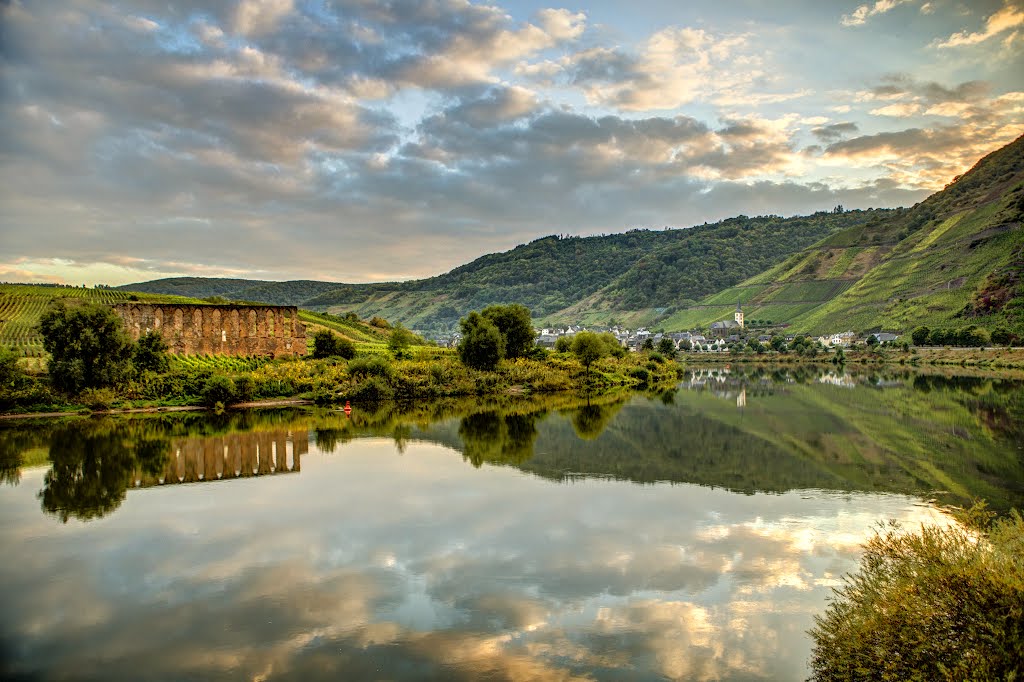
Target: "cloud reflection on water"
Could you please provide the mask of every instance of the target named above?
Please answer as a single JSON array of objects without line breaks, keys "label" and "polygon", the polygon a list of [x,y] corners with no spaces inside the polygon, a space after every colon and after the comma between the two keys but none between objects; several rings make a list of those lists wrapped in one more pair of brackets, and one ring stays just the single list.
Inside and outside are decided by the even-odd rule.
[{"label": "cloud reflection on water", "polygon": [[446,447],[412,441],[399,457],[392,441],[368,439],[351,442],[332,455],[310,452],[299,476],[153,489],[130,494],[119,513],[97,521],[59,526],[39,513],[32,496],[42,482],[35,471],[26,472],[22,485],[0,494],[0,513],[13,522],[0,530],[0,545],[23,548],[21,560],[0,566],[0,580],[13,588],[0,611],[0,630],[16,672],[89,678],[434,679],[654,679],[802,678],[809,646],[805,632],[838,576],[855,566],[859,544],[879,519],[896,518],[914,524],[937,513],[896,495],[808,493],[742,495],[696,486],[589,480],[558,484],[506,467],[471,468]]}]

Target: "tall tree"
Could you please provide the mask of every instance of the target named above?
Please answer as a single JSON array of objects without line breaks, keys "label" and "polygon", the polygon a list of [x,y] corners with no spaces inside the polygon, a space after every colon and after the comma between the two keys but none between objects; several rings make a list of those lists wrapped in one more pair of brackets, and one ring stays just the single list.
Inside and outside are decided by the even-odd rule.
[{"label": "tall tree", "polygon": [[491,370],[495,369],[505,353],[504,339],[497,327],[488,319],[474,311],[460,321],[460,326],[463,336],[458,348],[461,361],[468,366],[482,370]]},{"label": "tall tree", "polygon": [[393,328],[389,336],[388,343],[388,348],[395,358],[402,359],[409,356],[409,349],[416,339],[414,334],[400,323],[396,323]]},{"label": "tall tree", "polygon": [[63,301],[59,301],[43,315],[40,324],[44,348],[51,356],[48,366],[51,381],[55,387],[70,394],[75,394],[86,388],[92,388],[113,386],[125,378],[129,370],[134,345],[124,330],[120,319],[109,307],[91,303],[69,307]]},{"label": "tall tree", "polygon": [[505,342],[505,357],[512,358],[523,357],[529,354],[534,345],[535,334],[529,309],[519,304],[493,305],[485,308],[480,312],[483,316],[491,321],[497,327]]},{"label": "tall tree", "polygon": [[135,346],[133,353],[132,362],[136,370],[140,372],[145,371],[162,372],[167,370],[169,366],[169,360],[167,353],[169,349],[160,332],[155,330],[143,334]]},{"label": "tall tree", "polygon": [[608,349],[605,343],[598,334],[587,331],[582,331],[575,335],[571,348],[572,352],[580,361],[584,365],[588,378],[591,365],[606,354]]}]

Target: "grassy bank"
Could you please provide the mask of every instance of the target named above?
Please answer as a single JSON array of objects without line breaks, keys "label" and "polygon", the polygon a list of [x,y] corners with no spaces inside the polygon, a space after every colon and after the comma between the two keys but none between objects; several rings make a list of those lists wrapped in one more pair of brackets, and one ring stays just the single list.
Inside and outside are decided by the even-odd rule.
[{"label": "grassy bank", "polygon": [[76,396],[64,396],[51,388],[46,373],[30,372],[18,389],[5,393],[0,404],[5,413],[52,412],[200,405],[212,407],[252,401],[297,398],[325,405],[347,401],[420,400],[448,397],[551,394],[561,392],[603,393],[618,388],[643,388],[677,381],[683,371],[678,363],[655,352],[603,357],[587,369],[571,353],[551,353],[540,359],[503,360],[494,371],[481,371],[464,366],[454,351],[426,346],[412,348],[407,359],[396,359],[376,344],[357,344],[357,355],[348,360],[337,357],[323,359],[301,358],[274,359],[213,356],[173,357],[167,372],[139,372],[115,388],[87,390]]}]

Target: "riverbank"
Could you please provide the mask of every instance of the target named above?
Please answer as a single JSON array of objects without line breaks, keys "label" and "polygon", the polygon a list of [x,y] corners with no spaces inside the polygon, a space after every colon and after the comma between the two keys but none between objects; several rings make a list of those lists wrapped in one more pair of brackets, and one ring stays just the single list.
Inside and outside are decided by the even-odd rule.
[{"label": "riverbank", "polygon": [[841,356],[834,351],[823,351],[812,355],[789,352],[781,353],[775,351],[731,353],[682,353],[680,357],[684,363],[699,365],[721,365],[737,363],[809,364],[837,364],[840,358],[845,366],[864,365],[889,365],[937,368],[971,368],[1024,373],[1024,347],[955,348],[951,347],[911,347],[907,350],[897,347],[860,347],[852,349],[844,348]]},{"label": "riverbank", "polygon": [[352,401],[373,402],[386,400],[415,401],[452,397],[550,394],[565,392],[581,392],[596,395],[620,388],[644,389],[651,386],[671,385],[682,376],[682,365],[656,352],[634,353],[599,358],[587,366],[570,353],[551,353],[540,359],[524,358],[502,361],[494,371],[475,370],[462,364],[454,353],[435,353],[420,358],[396,359],[384,354],[360,354],[350,360],[335,357],[325,359],[293,358],[261,362],[252,368],[226,365],[221,368],[176,361],[166,373],[141,372],[114,388],[91,389],[70,398],[52,390],[45,375],[29,376],[18,390],[4,396],[4,415],[59,416],[86,411],[94,413],[122,413],[311,403],[326,406]]}]

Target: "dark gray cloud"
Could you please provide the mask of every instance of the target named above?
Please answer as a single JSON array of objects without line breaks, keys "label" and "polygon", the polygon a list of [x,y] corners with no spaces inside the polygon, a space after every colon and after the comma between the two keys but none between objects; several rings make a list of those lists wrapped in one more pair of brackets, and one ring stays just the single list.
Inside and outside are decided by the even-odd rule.
[{"label": "dark gray cloud", "polygon": [[889,99],[900,98],[907,95],[918,96],[930,104],[950,102],[971,102],[987,97],[994,87],[990,82],[983,80],[966,81],[952,87],[947,87],[935,81],[921,81],[908,74],[891,74],[884,77],[881,84],[870,88],[869,93],[880,99]]},{"label": "dark gray cloud", "polygon": [[859,131],[857,124],[852,122],[841,122],[837,123],[818,127],[812,129],[811,133],[820,140],[827,143],[832,143],[842,138]]}]

